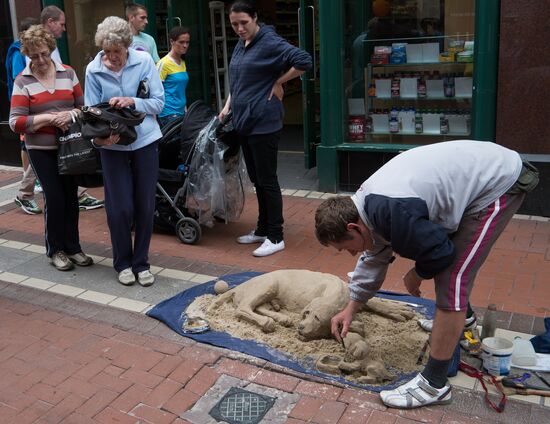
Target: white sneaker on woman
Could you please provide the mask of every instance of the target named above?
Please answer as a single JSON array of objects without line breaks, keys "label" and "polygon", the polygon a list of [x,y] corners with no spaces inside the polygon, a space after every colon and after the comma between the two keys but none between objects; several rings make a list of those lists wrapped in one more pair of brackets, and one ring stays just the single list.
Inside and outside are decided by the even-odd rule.
[{"label": "white sneaker on woman", "polygon": [[131,268],[127,268],[123,270],[118,274],[118,281],[122,284],[128,286],[134,284],[136,280],[135,276]]},{"label": "white sneaker on woman", "polygon": [[237,238],[237,242],[241,244],[263,243],[267,238],[266,236],[259,236],[255,234],[255,230],[253,230],[248,234],[244,235]]},{"label": "white sneaker on woman", "polygon": [[262,257],[270,255],[278,252],[284,250],[285,246],[284,241],[281,241],[277,243],[273,243],[268,239],[266,239],[259,248],[253,251],[253,255],[257,257]]},{"label": "white sneaker on woman", "polygon": [[141,286],[146,287],[151,286],[154,282],[154,275],[149,271],[151,270],[143,270],[145,271],[138,272],[138,282]]}]

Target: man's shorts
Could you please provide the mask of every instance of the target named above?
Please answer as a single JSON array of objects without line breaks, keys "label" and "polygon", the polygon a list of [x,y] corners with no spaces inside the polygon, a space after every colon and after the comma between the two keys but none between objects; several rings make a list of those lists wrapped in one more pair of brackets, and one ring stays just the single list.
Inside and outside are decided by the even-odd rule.
[{"label": "man's shorts", "polygon": [[436,305],[439,309],[457,311],[462,311],[466,310],[473,284],[478,271],[488,256],[494,244],[522,203],[526,193],[532,191],[538,183],[538,171],[530,162],[524,161],[521,173],[516,182],[505,194],[487,207],[477,213],[463,217],[456,232],[450,236],[456,251],[456,256],[451,266],[435,277]]}]

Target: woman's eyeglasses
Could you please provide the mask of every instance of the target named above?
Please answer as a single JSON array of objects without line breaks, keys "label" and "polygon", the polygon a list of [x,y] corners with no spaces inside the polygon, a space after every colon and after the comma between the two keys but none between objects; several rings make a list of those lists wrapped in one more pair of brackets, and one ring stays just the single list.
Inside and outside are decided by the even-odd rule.
[{"label": "woman's eyeglasses", "polygon": [[31,61],[36,60],[37,60],[40,58],[45,59],[49,59],[51,55],[51,52],[43,52],[41,53],[33,54],[28,56]]}]

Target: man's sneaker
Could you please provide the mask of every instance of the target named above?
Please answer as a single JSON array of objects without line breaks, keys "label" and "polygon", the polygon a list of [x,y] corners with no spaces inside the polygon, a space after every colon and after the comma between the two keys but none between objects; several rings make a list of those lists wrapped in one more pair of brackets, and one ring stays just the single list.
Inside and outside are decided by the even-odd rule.
[{"label": "man's sneaker", "polygon": [[146,287],[151,286],[154,282],[154,275],[149,271],[151,270],[145,270],[138,273],[138,282],[141,286]]},{"label": "man's sneaker", "polygon": [[88,256],[82,252],[78,252],[78,253],[71,255],[67,255],[67,256],[71,262],[79,266],[86,267],[86,266],[90,266],[94,263],[92,257]]},{"label": "man's sneaker", "polygon": [[37,178],[35,181],[34,189],[34,193],[39,193],[43,192],[43,189],[39,180]]},{"label": "man's sneaker", "polygon": [[277,243],[273,243],[268,239],[266,239],[259,248],[253,251],[253,255],[257,257],[262,257],[270,255],[278,252],[284,250],[285,246],[284,241],[281,241]]},{"label": "man's sneaker", "polygon": [[[464,331],[471,330],[477,328],[477,321],[476,316],[475,314],[470,317],[465,319]],[[418,322],[421,328],[427,332],[431,332],[433,328],[433,320],[425,319],[419,319]]]},{"label": "man's sneaker", "polygon": [[70,261],[67,255],[63,251],[59,251],[55,253],[54,253],[50,259],[50,262],[57,270],[62,271],[66,271],[70,270],[74,268],[74,264]]},{"label": "man's sneaker", "polygon": [[17,196],[14,200],[15,204],[20,207],[23,211],[29,214],[33,215],[42,213],[42,209],[39,207],[34,199],[26,200],[28,199],[21,199]]},{"label": "man's sneaker", "polygon": [[380,396],[383,403],[389,407],[404,409],[410,409],[430,405],[443,404],[447,404],[451,402],[451,387],[448,382],[443,388],[439,389],[432,387],[426,379],[420,373],[407,383],[400,386],[393,390],[385,390],[380,392]]},{"label": "man's sneaker", "polygon": [[104,206],[104,201],[102,200],[97,199],[87,193],[85,193],[80,196],[78,200],[79,204],[79,209],[82,210],[90,210],[100,208]]},{"label": "man's sneaker", "polygon": [[122,284],[128,286],[133,284],[136,280],[135,276],[131,268],[127,268],[123,270],[118,274],[118,281]]},{"label": "man's sneaker", "polygon": [[266,236],[260,236],[256,235],[254,230],[248,234],[241,236],[237,238],[237,242],[241,244],[263,243],[267,238]]}]

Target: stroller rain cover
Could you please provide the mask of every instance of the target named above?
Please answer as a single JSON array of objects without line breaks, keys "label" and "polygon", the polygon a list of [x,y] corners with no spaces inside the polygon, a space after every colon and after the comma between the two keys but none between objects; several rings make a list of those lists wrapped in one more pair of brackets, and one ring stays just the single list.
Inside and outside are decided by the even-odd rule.
[{"label": "stroller rain cover", "polygon": [[237,220],[243,211],[246,193],[251,191],[251,184],[246,169],[242,152],[231,130],[231,124],[222,125],[215,115],[206,126],[200,131],[195,143],[193,155],[190,164],[190,170],[188,182],[187,209],[196,215],[200,224],[212,227],[215,219],[226,223]]}]

